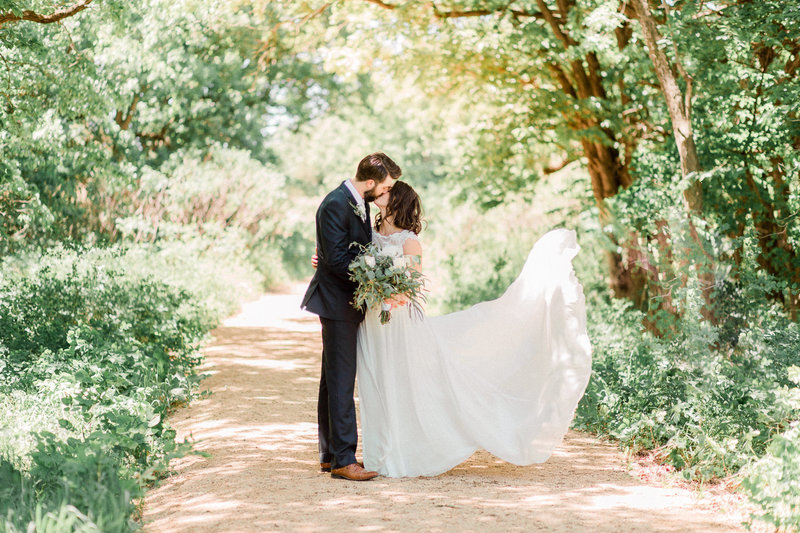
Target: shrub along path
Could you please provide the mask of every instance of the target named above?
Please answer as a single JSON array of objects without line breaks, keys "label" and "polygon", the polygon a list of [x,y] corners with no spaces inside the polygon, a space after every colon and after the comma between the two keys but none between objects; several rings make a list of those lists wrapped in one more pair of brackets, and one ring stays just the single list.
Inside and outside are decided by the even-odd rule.
[{"label": "shrub along path", "polygon": [[547,463],[522,467],[505,463],[482,451],[452,471],[434,478],[391,479],[381,478],[364,484],[338,480],[317,472],[316,408],[321,346],[317,319],[299,311],[299,289],[290,294],[268,295],[250,305],[215,331],[215,340],[206,350],[206,361],[200,370],[212,374],[202,385],[213,394],[173,414],[170,419],[180,438],[196,439],[195,449],[209,453],[211,457],[189,456],[173,462],[175,473],[146,495],[143,512],[144,530],[153,533],[194,532],[333,531],[588,531],[629,532],[739,531],[743,513],[730,499],[702,495],[663,481],[644,481],[630,473],[626,460],[614,445],[601,443],[585,433],[571,432]]}]

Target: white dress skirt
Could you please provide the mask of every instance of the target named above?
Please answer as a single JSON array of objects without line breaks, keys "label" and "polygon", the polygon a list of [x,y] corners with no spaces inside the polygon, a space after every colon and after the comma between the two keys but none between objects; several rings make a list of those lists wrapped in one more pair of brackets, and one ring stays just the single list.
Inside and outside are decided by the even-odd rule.
[{"label": "white dress skirt", "polygon": [[[364,466],[389,477],[432,476],[448,471],[471,456],[478,449],[484,449],[503,460],[520,465],[545,462],[564,437],[591,374],[591,348],[586,329],[586,314],[583,290],[574,273],[571,261],[579,251],[574,230],[558,229],[547,233],[535,243],[519,276],[499,299],[478,304],[462,311],[436,317],[414,318],[403,308],[394,309],[390,323],[381,326],[377,309],[369,310],[358,332],[358,383]],[[385,237],[373,231],[374,239],[383,249],[401,250],[406,239],[418,237],[408,230]]]}]

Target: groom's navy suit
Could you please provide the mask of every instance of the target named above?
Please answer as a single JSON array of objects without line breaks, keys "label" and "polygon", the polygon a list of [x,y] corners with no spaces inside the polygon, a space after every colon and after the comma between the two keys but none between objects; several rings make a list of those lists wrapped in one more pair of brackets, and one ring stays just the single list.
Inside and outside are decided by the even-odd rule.
[{"label": "groom's navy suit", "polygon": [[364,317],[364,311],[352,307],[356,284],[349,279],[348,267],[360,250],[351,243],[368,244],[371,240],[369,206],[365,203],[366,220],[362,220],[355,212],[356,199],[344,183],[328,194],[319,206],[316,215],[316,235],[318,266],[302,302],[302,308],[320,316],[322,328],[323,353],[318,405],[320,463],[332,462],[332,468],[343,467],[356,462],[357,427],[353,395],[356,375],[356,343],[358,326]]}]

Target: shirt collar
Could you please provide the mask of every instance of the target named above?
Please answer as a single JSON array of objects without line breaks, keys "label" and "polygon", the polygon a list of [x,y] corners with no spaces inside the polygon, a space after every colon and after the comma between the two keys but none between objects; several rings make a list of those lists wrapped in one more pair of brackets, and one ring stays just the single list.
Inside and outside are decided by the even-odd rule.
[{"label": "shirt collar", "polygon": [[344,183],[351,193],[359,206],[365,207],[365,203],[364,200],[355,187],[350,179],[346,179]]}]

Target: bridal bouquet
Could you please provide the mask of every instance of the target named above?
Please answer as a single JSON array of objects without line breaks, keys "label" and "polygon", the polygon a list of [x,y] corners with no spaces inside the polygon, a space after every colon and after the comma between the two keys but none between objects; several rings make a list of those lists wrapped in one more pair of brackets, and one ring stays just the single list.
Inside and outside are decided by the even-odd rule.
[{"label": "bridal bouquet", "polygon": [[422,316],[422,302],[426,301],[424,291],[424,278],[418,270],[413,268],[415,260],[402,254],[402,249],[396,250],[390,247],[381,251],[375,243],[364,245],[353,243],[361,248],[361,252],[349,266],[351,280],[358,284],[352,304],[355,308],[381,306],[380,323],[385,325],[391,318],[391,307],[384,301],[402,295],[408,299],[409,313],[416,313]]}]

